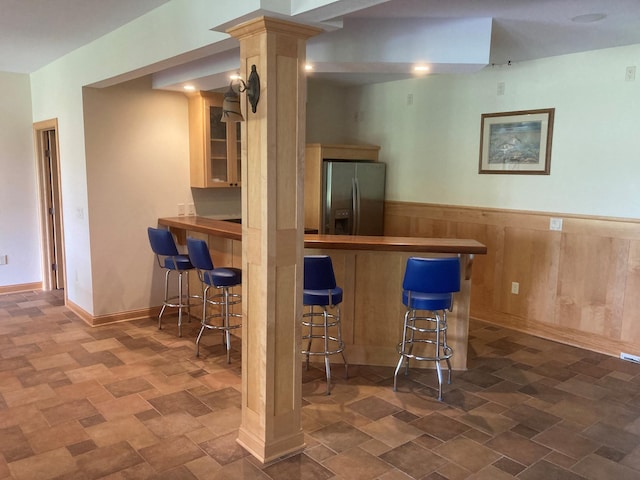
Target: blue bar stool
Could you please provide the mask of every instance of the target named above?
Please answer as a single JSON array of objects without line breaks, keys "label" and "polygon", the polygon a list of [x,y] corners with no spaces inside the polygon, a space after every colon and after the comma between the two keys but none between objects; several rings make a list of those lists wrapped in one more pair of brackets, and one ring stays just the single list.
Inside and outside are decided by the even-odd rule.
[{"label": "blue bar stool", "polygon": [[[442,375],[440,361],[446,361],[448,369],[448,383],[451,384],[451,367],[450,358],[453,354],[452,348],[447,345],[447,311],[453,311],[453,293],[460,291],[460,257],[428,258],[410,257],[407,261],[403,283],[403,303],[407,308],[404,318],[402,341],[398,345],[399,360],[394,375],[394,385],[393,390],[397,392],[397,375],[406,360],[405,376],[408,372],[410,359],[435,362],[439,386],[438,391],[438,400],[442,401]],[[420,345],[417,352],[414,352],[414,345]]]},{"label": "blue bar stool", "polygon": [[[230,363],[230,354],[231,348],[230,331],[241,327],[241,323],[231,324],[231,318],[241,318],[241,314],[232,312],[232,306],[241,302],[241,295],[229,292],[231,288],[240,285],[242,281],[242,273],[241,269],[229,267],[219,268],[214,267],[206,241],[193,238],[187,238],[187,245],[189,257],[197,270],[199,278],[204,287],[203,294],[203,304],[201,326],[196,342],[196,356],[199,356],[199,344],[205,329],[212,329],[221,331],[223,335],[223,342],[226,346],[227,356],[227,363]],[[220,306],[220,313],[207,314],[207,305]],[[222,318],[222,325],[217,325],[209,323],[212,318]],[[210,287],[217,289],[219,293],[209,296]]]},{"label": "blue bar stool", "polygon": [[[348,366],[344,353],[344,344],[341,331],[340,304],[343,298],[343,290],[336,283],[331,257],[324,255],[304,256],[304,279],[303,302],[304,307],[309,307],[308,311],[303,314],[302,326],[308,327],[308,334],[302,336],[302,340],[308,340],[306,349],[302,350],[302,354],[306,355],[306,368],[308,369],[310,355],[324,355],[327,384],[326,394],[330,395],[331,374],[329,356],[340,353],[345,366],[345,375],[348,375]],[[323,339],[323,350],[312,350],[313,339]],[[335,327],[335,335],[331,336],[329,328]],[[320,307],[320,311],[313,310],[316,307]]]},{"label": "blue bar stool", "polygon": [[[166,307],[173,307],[178,309],[178,328],[179,336],[182,337],[182,322],[183,310],[186,310],[188,318],[190,315],[190,298],[194,298],[189,295],[189,277],[188,272],[194,268],[187,255],[179,253],[172,234],[168,230],[148,227],[148,235],[152,250],[156,256],[157,261],[159,266],[166,271],[165,276],[163,305],[158,318],[158,328],[162,330],[162,317]],[[172,272],[178,273],[178,296],[169,297],[168,291],[169,277]],[[183,293],[183,276],[186,277],[186,297]]]}]

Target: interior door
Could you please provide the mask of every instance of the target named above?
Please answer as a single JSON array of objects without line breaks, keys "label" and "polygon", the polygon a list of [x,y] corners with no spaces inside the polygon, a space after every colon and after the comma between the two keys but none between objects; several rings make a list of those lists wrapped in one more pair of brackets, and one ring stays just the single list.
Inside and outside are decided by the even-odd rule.
[{"label": "interior door", "polygon": [[65,283],[64,239],[63,230],[60,170],[58,155],[57,132],[57,121],[51,120],[34,124],[34,129],[38,167],[42,232],[43,284],[43,290],[64,289]]}]

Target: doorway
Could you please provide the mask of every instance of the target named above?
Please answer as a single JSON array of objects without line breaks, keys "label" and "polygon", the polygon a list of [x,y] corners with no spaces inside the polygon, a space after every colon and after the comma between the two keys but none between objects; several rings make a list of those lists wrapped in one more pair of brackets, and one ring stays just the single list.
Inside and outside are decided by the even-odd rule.
[{"label": "doorway", "polygon": [[53,119],[36,123],[33,125],[36,150],[40,204],[40,215],[42,238],[43,291],[65,289],[66,284],[64,250],[64,239],[62,215],[62,204],[59,157],[58,140],[58,126],[57,119]]}]

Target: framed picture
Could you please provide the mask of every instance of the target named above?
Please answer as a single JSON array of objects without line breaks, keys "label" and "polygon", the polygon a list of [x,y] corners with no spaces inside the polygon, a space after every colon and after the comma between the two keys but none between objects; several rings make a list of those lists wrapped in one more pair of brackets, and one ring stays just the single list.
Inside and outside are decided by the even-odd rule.
[{"label": "framed picture", "polygon": [[481,128],[479,174],[529,174],[550,175],[550,167],[554,113],[555,109],[543,109],[484,114],[481,115]]}]

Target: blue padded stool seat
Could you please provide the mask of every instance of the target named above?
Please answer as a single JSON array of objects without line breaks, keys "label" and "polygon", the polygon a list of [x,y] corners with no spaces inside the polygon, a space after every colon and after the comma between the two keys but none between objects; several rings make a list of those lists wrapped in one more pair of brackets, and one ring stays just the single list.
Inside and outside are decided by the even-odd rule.
[{"label": "blue padded stool seat", "polygon": [[394,391],[397,391],[397,376],[402,366],[406,362],[405,376],[408,372],[410,359],[421,361],[433,361],[436,367],[438,382],[438,400],[442,400],[442,375],[440,361],[446,361],[448,369],[448,383],[451,383],[451,367],[450,358],[454,353],[447,343],[447,312],[453,309],[453,293],[460,291],[460,261],[458,256],[431,258],[410,257],[407,261],[403,283],[402,301],[406,308],[402,335],[402,339],[397,348],[400,357],[394,373]]},{"label": "blue padded stool seat", "polygon": [[343,291],[341,287],[336,287],[329,290],[303,290],[303,304],[307,306],[314,306],[337,305],[341,303],[343,298]]},{"label": "blue padded stool seat", "polygon": [[[166,307],[178,308],[178,328],[179,336],[182,337],[182,324],[183,310],[186,310],[188,318],[190,315],[191,298],[199,299],[201,297],[189,295],[189,278],[188,271],[195,269],[188,256],[184,254],[179,253],[172,234],[169,230],[150,227],[148,229],[148,236],[152,250],[156,257],[158,265],[165,270],[164,295],[163,305],[158,318],[158,328],[162,329],[162,317],[165,311]],[[170,273],[175,272],[178,274],[178,296],[169,297],[168,289]],[[183,293],[183,284],[186,277],[186,297]]]},{"label": "blue padded stool seat", "polygon": [[218,288],[235,286],[241,284],[242,274],[242,270],[237,268],[227,267],[222,267],[220,268],[215,268],[212,270],[203,272],[203,282],[207,284]]},{"label": "blue padded stool seat", "polygon": [[189,259],[188,255],[183,255],[181,254],[174,257],[168,257],[164,259],[164,268],[172,270],[185,270],[194,269],[194,267]]},{"label": "blue padded stool seat", "polygon": [[[307,346],[300,352],[306,356],[306,368],[308,369],[310,356],[324,356],[327,385],[326,394],[329,395],[331,382],[330,355],[341,353],[345,368],[345,375],[348,376],[348,366],[344,353],[344,344],[341,332],[340,304],[343,299],[343,289],[337,286],[331,258],[325,255],[304,256],[304,273],[303,304],[308,310],[303,313],[302,326],[308,328],[308,334],[303,335],[302,339],[307,341]],[[322,340],[322,348],[318,349],[313,344],[314,339]],[[315,307],[320,307],[320,311],[315,310]],[[331,334],[331,329],[335,330],[335,333]]]},{"label": "blue padded stool seat", "polygon": [[[241,302],[241,295],[231,292],[230,289],[242,284],[242,270],[234,267],[227,267],[215,268],[206,241],[189,237],[187,243],[189,258],[197,270],[199,278],[203,286],[203,305],[201,327],[196,340],[196,356],[199,356],[199,344],[205,329],[220,330],[223,336],[223,342],[226,347],[227,363],[230,363],[231,342],[230,331],[241,327],[241,323],[231,324],[231,318],[240,318],[241,314],[232,312],[232,306]],[[220,306],[220,313],[208,314],[208,306]],[[210,323],[213,318],[218,318],[222,320],[221,325]],[[213,295],[208,295],[211,287],[221,292]]]},{"label": "blue padded stool seat", "polygon": [[453,295],[449,293],[441,294],[430,294],[418,292],[412,292],[410,296],[408,291],[403,291],[403,304],[408,307],[413,309],[434,311],[439,310],[450,310],[453,304]]}]

